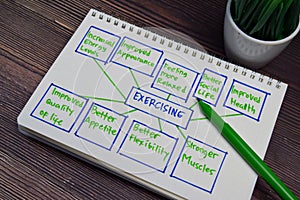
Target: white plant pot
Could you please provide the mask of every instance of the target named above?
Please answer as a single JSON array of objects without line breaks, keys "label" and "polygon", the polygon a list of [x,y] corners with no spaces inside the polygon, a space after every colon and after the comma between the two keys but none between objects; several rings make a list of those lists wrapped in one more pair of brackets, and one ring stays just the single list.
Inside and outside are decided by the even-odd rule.
[{"label": "white plant pot", "polygon": [[259,68],[264,66],[277,56],[278,56],[283,49],[287,47],[287,46],[295,36],[296,36],[300,29],[300,19],[298,25],[295,31],[289,36],[283,39],[275,41],[267,41],[256,39],[246,34],[240,30],[233,20],[231,14],[230,10],[231,0],[227,1],[226,13],[224,23],[224,42],[225,50],[227,57],[235,61],[239,64],[255,69]]}]

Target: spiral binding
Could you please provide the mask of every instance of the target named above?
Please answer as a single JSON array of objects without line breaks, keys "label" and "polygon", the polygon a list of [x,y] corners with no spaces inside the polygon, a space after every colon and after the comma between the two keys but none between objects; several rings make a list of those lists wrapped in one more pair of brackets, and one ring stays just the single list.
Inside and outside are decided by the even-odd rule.
[{"label": "spiral binding", "polygon": [[[184,54],[189,54],[190,51],[192,57],[197,57],[199,54],[199,59],[201,60],[205,60],[209,63],[215,63],[217,67],[221,67],[224,63],[223,67],[227,70],[231,70],[235,73],[239,73],[243,76],[247,76],[249,74],[248,71],[251,72],[249,76],[250,79],[255,79],[255,77],[258,77],[258,81],[262,83],[265,81],[265,78],[269,78],[268,79],[266,83],[269,86],[275,85],[276,88],[281,88],[281,81],[277,80],[274,84],[274,79],[271,77],[266,77],[262,74],[260,74],[256,72],[245,68],[241,66],[235,65],[222,60],[214,56],[209,55],[206,53],[191,48],[187,46],[177,42],[168,39],[158,35],[155,33],[140,28],[134,25],[129,24],[119,19],[108,16],[106,14],[102,13],[99,12],[99,17],[98,15],[99,20],[104,20],[108,23],[112,23],[112,21],[114,26],[119,26],[123,29],[127,29],[125,28],[128,27],[128,31],[133,32],[136,28],[136,33],[137,35],[141,35],[146,38],[150,37],[152,41],[157,42],[155,41],[159,41],[159,44],[163,45],[167,43],[166,47],[172,48],[175,43],[176,45],[175,50],[180,51],[182,48]],[[93,16],[91,17],[96,17],[97,15],[97,11],[93,11],[91,15]],[[160,40],[157,40],[159,36]],[[152,35],[152,37],[149,36]]]}]

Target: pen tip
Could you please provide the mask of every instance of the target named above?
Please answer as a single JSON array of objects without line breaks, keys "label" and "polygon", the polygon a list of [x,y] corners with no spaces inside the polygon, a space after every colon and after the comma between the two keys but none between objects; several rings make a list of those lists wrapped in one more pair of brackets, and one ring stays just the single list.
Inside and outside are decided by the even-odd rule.
[{"label": "pen tip", "polygon": [[202,108],[206,106],[206,105],[201,99],[197,99],[198,102],[200,107]]},{"label": "pen tip", "polygon": [[206,116],[209,116],[211,112],[211,108],[208,104],[204,103],[201,99],[197,99],[197,100],[202,111]]}]

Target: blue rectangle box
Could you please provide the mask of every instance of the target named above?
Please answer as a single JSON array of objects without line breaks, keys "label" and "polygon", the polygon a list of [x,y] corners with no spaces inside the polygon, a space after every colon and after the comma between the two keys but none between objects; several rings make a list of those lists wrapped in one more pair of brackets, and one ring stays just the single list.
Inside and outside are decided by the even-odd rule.
[{"label": "blue rectangle box", "polygon": [[[38,103],[33,110],[30,115],[31,116],[45,123],[57,128],[66,132],[69,133],[78,119],[85,107],[88,101],[88,99],[80,96],[70,91],[63,88],[52,83],[50,85]],[[70,126],[67,130],[67,128],[63,128],[53,124],[48,121],[37,116],[34,113],[39,106],[46,95],[49,91],[51,87],[55,87],[60,89],[68,93],[76,96],[81,99],[85,101],[85,102],[82,108],[78,114],[74,121]]]},{"label": "blue rectangle box", "polygon": [[[225,100],[223,106],[235,111],[244,115],[248,117],[257,121],[259,121],[262,113],[263,108],[265,104],[267,96],[271,94],[267,92],[262,90],[249,85],[239,81],[235,79],[233,79],[233,81],[231,85]],[[264,94],[264,96],[261,107],[259,111],[259,113],[257,117],[254,117],[244,112],[242,112],[234,108],[227,105],[226,104],[230,94],[232,88],[235,83],[243,85],[249,88]]]},{"label": "blue rectangle box", "polygon": [[[120,44],[117,49],[112,56],[111,60],[109,61],[111,62],[118,65],[126,68],[131,69],[140,73],[148,76],[153,77],[153,74],[157,66],[160,61],[160,60],[163,55],[163,51],[152,47],[148,45],[138,41],[130,38],[126,36],[125,36],[120,43]],[[143,46],[145,46],[145,47],[155,51],[158,52],[159,55],[157,59],[156,57],[155,65],[152,70],[148,73],[143,70],[139,70],[135,68],[137,66],[129,66],[119,62],[116,60],[113,59],[116,57],[118,51],[125,40],[126,39],[130,41],[134,42]]]},{"label": "blue rectangle box", "polygon": [[[209,193],[212,193],[213,190],[222,167],[226,157],[228,153],[222,150],[205,143],[192,137],[188,136],[179,155],[174,167],[170,175],[170,177],[172,177],[183,182],[193,186],[194,187],[195,187]],[[179,175],[174,175],[175,173],[175,171],[179,164],[180,159],[185,151],[184,151],[189,140],[189,139],[192,141],[197,142],[203,145],[203,146],[207,146],[209,148],[213,149],[217,152],[224,155],[222,159],[221,157],[219,164],[219,169],[218,167],[217,172],[213,180],[212,179],[211,187],[207,188],[204,187],[198,184],[190,182],[191,181],[185,180],[185,178],[184,177],[180,177]],[[206,184],[205,180],[197,179],[195,179],[199,182],[204,181]],[[194,165],[190,167],[195,167]],[[185,175],[183,174],[181,174],[181,176]],[[188,173],[189,173],[189,171],[185,172]],[[200,161],[202,159],[201,157]],[[199,157],[198,160],[200,157],[199,155]],[[199,170],[198,168],[197,170]],[[200,153],[199,154],[200,156]]]},{"label": "blue rectangle box", "polygon": [[[91,143],[108,150],[110,151],[116,140],[124,124],[127,117],[120,114],[115,111],[108,108],[100,105],[94,102],[93,102],[78,128],[75,133],[76,136],[85,140]],[[113,113],[114,113],[124,119],[123,120],[120,125],[119,129],[114,139],[109,147],[104,146],[99,143],[99,141],[93,141],[85,137],[78,134],[79,131],[83,124],[85,120],[88,116],[89,115],[91,110],[94,105],[98,107],[100,107]]]},{"label": "blue rectangle box", "polygon": [[[132,88],[126,99],[125,104],[133,108],[140,110],[140,111],[152,116],[153,116],[167,122],[176,126],[178,126],[184,129],[187,129],[189,123],[194,111],[192,109],[185,107],[181,105],[168,100],[162,98],[149,92],[139,89],[135,88],[137,87],[132,87]],[[184,115],[186,114],[188,117],[188,119],[185,125],[184,126],[180,124],[176,124],[175,122],[170,121],[166,119],[161,118],[161,116],[158,116],[148,111],[143,110],[134,106],[129,104],[128,101],[128,100],[130,96],[133,91],[134,90],[138,90],[148,94],[156,98],[162,100],[160,101],[170,102],[170,103],[182,108],[189,111],[190,113],[190,114],[184,113]],[[161,103],[160,104],[161,106]]]},{"label": "blue rectangle box", "polygon": [[[151,83],[151,87],[163,92],[167,94],[171,95],[180,99],[183,99],[186,103],[188,99],[191,91],[194,85],[196,80],[199,73],[184,66],[170,60],[169,59],[165,59],[162,64],[161,67],[158,72],[152,84]],[[158,87],[159,86],[155,86],[155,82],[159,76],[161,71],[163,67],[166,62],[169,62],[179,67],[189,71],[192,73],[196,74],[194,80],[191,80],[192,84],[190,85],[189,86],[188,91],[187,91],[185,96],[174,95],[174,94],[164,90],[163,89]]]},{"label": "blue rectangle box", "polygon": [[[224,75],[211,70],[207,68],[205,68],[197,85],[198,85],[198,87],[196,87],[195,91],[193,96],[202,100],[207,103],[212,105],[216,107],[223,90],[224,87],[227,80],[227,76]],[[203,77],[203,73],[204,75],[206,71],[207,71],[221,77],[223,80],[224,78],[224,80],[218,95],[216,98],[215,103],[211,102],[206,99],[199,96],[197,96],[197,94],[198,88],[201,82]]]},{"label": "blue rectangle box", "polygon": [[[156,170],[160,172],[164,173],[166,169],[174,151],[178,141],[178,138],[176,138],[163,132],[150,127],[142,123],[135,120],[134,119],[128,131],[119,148],[117,152],[118,153],[123,156],[135,161],[148,167]],[[170,153],[169,157],[163,169],[159,169],[155,167],[151,166],[151,165],[138,160],[135,158],[129,156],[125,154],[120,152],[120,151],[126,140],[131,130],[134,123],[137,123],[149,128],[150,129],[154,131],[158,132],[173,140],[175,140],[175,142],[171,152]]]},{"label": "blue rectangle box", "polygon": [[[109,59],[111,55],[114,51],[118,44],[121,38],[120,36],[114,34],[102,29],[98,28],[94,26],[90,26],[90,27],[80,42],[75,51],[76,52],[80,54],[84,55],[88,57],[93,58],[102,62],[104,62],[104,64],[107,64]],[[109,39],[115,38],[115,43],[113,47],[110,49],[110,53],[109,51],[106,52],[109,52],[104,54],[106,55],[102,58],[98,56],[93,56],[88,54],[88,52],[94,53],[97,50],[102,51],[96,48],[97,46],[102,48],[102,47],[108,49],[106,48],[110,45],[108,44],[106,44],[107,41],[99,36],[96,37],[94,41],[95,42],[91,41],[93,44],[94,42],[95,47],[93,50],[89,49],[88,50],[84,49],[84,50],[82,53],[81,45],[86,42],[85,41],[88,34],[91,30],[95,30],[98,31],[107,36],[109,36]],[[97,45],[97,41],[99,42],[99,41],[103,43],[104,44],[99,45],[99,43]],[[104,43],[102,42],[105,41]],[[105,46],[107,47],[104,47]]]}]

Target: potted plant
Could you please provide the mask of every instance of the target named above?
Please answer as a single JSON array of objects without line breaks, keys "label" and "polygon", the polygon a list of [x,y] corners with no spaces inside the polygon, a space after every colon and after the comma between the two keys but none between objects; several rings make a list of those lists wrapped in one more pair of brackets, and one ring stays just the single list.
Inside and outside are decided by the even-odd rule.
[{"label": "potted plant", "polygon": [[300,22],[299,18],[300,10],[300,0],[229,0],[227,4],[224,25],[224,41],[225,51],[228,57],[241,64],[254,68],[258,68],[264,66],[279,54],[290,42],[297,34],[300,29]]}]

